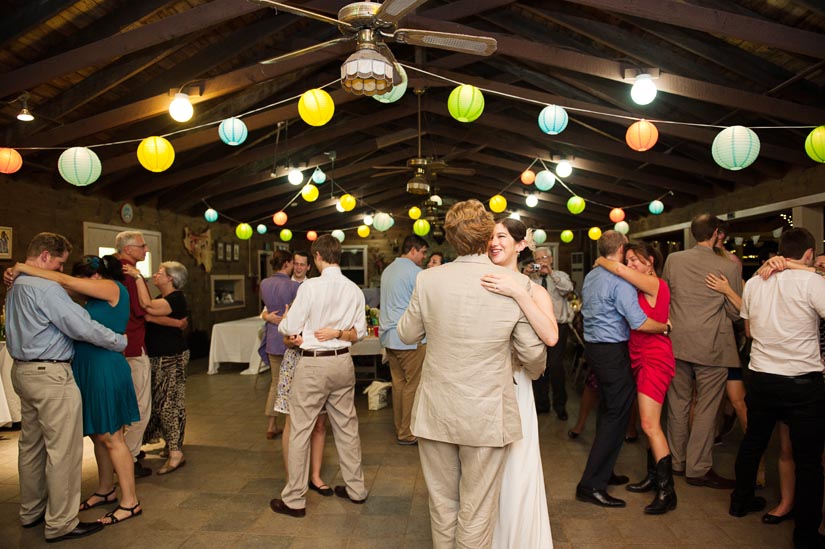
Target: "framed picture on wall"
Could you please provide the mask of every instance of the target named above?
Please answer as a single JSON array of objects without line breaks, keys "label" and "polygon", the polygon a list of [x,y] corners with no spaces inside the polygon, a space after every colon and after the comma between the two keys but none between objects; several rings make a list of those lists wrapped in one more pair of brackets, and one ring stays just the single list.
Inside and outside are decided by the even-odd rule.
[{"label": "framed picture on wall", "polygon": [[240,247],[238,243],[235,243],[233,247],[233,258],[236,262],[240,260]]},{"label": "framed picture on wall", "polygon": [[232,244],[230,243],[225,243],[225,260],[228,261],[232,261]]},{"label": "framed picture on wall", "polygon": [[217,242],[217,260],[221,261],[224,260],[224,244],[221,242]]},{"label": "framed picture on wall", "polygon": [[0,226],[0,259],[12,259],[13,232],[13,228]]}]

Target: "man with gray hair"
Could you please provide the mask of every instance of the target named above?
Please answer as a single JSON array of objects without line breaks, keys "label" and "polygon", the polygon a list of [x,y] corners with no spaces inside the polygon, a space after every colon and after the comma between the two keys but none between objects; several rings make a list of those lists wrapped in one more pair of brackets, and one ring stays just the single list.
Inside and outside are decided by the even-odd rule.
[{"label": "man with gray hair", "polygon": [[[132,424],[126,433],[125,439],[134,460],[135,478],[151,475],[151,469],[142,465],[139,457],[144,434],[151,415],[151,367],[145,345],[145,319],[146,311],[141,307],[135,278],[127,276],[123,282],[129,294],[130,302],[130,313],[126,331],[128,342],[124,354],[130,367],[140,414],[140,421]],[[145,259],[148,248],[141,231],[122,231],[115,238],[116,256],[123,265],[134,266]]]},{"label": "man with gray hair", "polygon": [[574,290],[573,283],[567,273],[553,269],[553,256],[550,247],[543,246],[535,248],[534,259],[541,269],[533,273],[534,281],[546,289],[551,299],[558,326],[559,336],[557,344],[547,348],[546,368],[544,374],[532,382],[537,413],[547,413],[550,409],[549,389],[552,389],[552,406],[558,418],[564,421],[568,419],[566,408],[567,399],[564,360],[569,324],[573,319],[573,312],[568,306],[566,296]]}]

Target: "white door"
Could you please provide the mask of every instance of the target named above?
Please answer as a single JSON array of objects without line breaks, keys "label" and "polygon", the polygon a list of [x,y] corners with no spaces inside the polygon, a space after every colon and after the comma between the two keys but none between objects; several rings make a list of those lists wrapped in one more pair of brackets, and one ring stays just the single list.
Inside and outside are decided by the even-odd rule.
[{"label": "white door", "polygon": [[115,253],[115,236],[122,231],[138,231],[142,233],[145,241],[148,245],[146,258],[136,266],[147,280],[151,294],[155,295],[158,291],[151,282],[151,276],[162,261],[162,236],[160,232],[139,228],[108,225],[88,222],[83,222],[84,242],[84,254],[101,256]]}]

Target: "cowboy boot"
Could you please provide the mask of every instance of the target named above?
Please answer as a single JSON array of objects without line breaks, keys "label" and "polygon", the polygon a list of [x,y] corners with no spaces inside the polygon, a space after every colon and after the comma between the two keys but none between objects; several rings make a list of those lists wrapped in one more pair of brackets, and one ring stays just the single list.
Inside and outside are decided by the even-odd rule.
[{"label": "cowboy boot", "polygon": [[656,464],[656,493],[652,503],[644,508],[645,514],[663,514],[676,508],[677,502],[672,472],[672,460],[670,455],[667,455]]},{"label": "cowboy boot", "polygon": [[647,455],[647,476],[642,480],[636,483],[629,484],[625,487],[629,492],[640,493],[649,492],[655,488],[656,468],[652,451],[648,448]]}]

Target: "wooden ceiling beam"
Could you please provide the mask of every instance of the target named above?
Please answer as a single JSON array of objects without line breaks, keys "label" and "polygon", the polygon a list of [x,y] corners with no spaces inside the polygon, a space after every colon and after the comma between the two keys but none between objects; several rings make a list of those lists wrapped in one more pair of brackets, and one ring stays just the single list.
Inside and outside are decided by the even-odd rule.
[{"label": "wooden ceiling beam", "polygon": [[24,0],[14,9],[9,9],[0,20],[0,44],[4,45],[14,38],[22,35],[45,22],[76,2],[76,0]]}]

